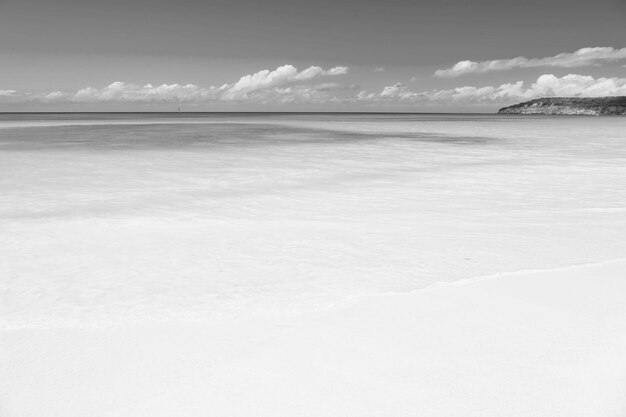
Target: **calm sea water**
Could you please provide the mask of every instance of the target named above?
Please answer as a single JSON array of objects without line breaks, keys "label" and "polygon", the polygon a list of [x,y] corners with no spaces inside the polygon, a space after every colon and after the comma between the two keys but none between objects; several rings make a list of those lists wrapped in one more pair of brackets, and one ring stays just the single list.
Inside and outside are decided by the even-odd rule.
[{"label": "calm sea water", "polygon": [[4,328],[95,325],[164,319],[191,320],[254,314],[278,314],[328,308],[345,303],[354,296],[421,289],[434,284],[501,272],[555,267],[626,257],[626,118],[457,115],[318,114],[0,114],[0,325]]}]

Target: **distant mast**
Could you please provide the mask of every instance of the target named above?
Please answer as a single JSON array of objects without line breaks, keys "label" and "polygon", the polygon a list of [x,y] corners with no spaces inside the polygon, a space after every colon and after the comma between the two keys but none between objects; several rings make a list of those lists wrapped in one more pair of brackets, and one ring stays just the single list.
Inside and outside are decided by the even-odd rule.
[{"label": "distant mast", "polygon": [[181,110],[180,107],[178,107],[178,111],[180,114]]}]

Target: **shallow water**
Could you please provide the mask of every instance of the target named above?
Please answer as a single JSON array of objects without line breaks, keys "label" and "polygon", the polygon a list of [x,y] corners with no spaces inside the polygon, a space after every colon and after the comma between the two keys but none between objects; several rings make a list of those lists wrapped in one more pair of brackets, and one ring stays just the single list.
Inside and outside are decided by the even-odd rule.
[{"label": "shallow water", "polygon": [[96,325],[148,320],[197,319],[261,313],[279,314],[334,307],[357,295],[416,290],[440,282],[500,272],[553,267],[626,257],[626,118],[464,115],[304,114],[158,114],[4,115],[0,115],[0,291],[0,325],[5,328]]}]

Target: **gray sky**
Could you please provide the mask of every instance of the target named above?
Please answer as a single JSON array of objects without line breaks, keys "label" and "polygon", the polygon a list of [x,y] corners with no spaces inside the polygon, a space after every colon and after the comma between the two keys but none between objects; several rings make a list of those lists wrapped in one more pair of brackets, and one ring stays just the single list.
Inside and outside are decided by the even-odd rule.
[{"label": "gray sky", "polygon": [[[45,110],[171,110],[180,105],[190,110],[490,111],[503,105],[542,95],[626,95],[626,44],[626,3],[622,0],[512,0],[363,1],[245,0],[150,0],[0,0],[0,111]],[[465,59],[474,63],[454,65]]]}]

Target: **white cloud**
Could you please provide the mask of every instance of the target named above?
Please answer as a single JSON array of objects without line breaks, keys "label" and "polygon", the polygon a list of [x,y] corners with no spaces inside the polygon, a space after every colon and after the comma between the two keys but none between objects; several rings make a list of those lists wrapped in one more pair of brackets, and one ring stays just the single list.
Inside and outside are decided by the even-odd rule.
[{"label": "white cloud", "polygon": [[[164,84],[157,86],[153,86],[149,84],[142,86],[134,84],[130,84],[118,81],[113,83],[108,86],[101,89],[97,89],[90,87],[84,88],[69,97],[69,101],[76,102],[200,102],[217,98],[217,93],[215,87],[204,88],[191,84],[182,85],[178,84]],[[67,93],[55,92],[55,97],[62,99],[67,97]]]},{"label": "white cloud", "polygon": [[376,67],[374,70],[374,72],[381,72],[385,71],[385,67]]},{"label": "white cloud", "polygon": [[532,87],[536,94],[564,96],[582,96],[593,97],[615,95],[626,95],[626,78],[619,78],[615,77],[609,78],[595,78],[591,76],[587,76],[571,74],[559,78],[551,74],[546,75],[542,75]]},{"label": "white cloud", "polygon": [[381,97],[403,99],[403,100],[416,98],[420,94],[414,93],[408,90],[408,86],[401,83],[396,83],[396,84],[389,86],[384,87],[384,88],[380,94]]},{"label": "white cloud", "polygon": [[14,90],[0,90],[0,96],[6,96],[4,97],[13,96],[18,92]]},{"label": "white cloud", "polygon": [[312,66],[301,71],[291,65],[284,65],[272,71],[267,70],[263,70],[256,73],[243,76],[235,83],[231,85],[226,84],[220,88],[225,99],[243,99],[248,98],[249,94],[257,91],[286,85],[295,83],[308,81],[321,76],[333,76],[346,74],[349,68],[340,66],[325,70],[317,66]]},{"label": "white cloud", "polygon": [[70,97],[73,96],[69,93],[60,91],[54,91],[47,94],[43,97],[42,101],[49,102],[54,102],[67,101],[72,98]]},{"label": "white cloud", "polygon": [[10,89],[0,89],[0,103],[16,103],[25,102],[30,100],[30,93],[22,93],[15,90]]},{"label": "white cloud", "polygon": [[527,58],[522,56],[510,59],[487,60],[479,62],[467,60],[461,61],[449,68],[437,70],[434,74],[438,77],[455,77],[466,74],[475,73],[483,73],[493,71],[509,70],[516,68],[549,67],[558,67],[569,68],[587,66],[626,59],[626,48],[617,49],[610,47],[591,47],[589,48],[582,48],[574,52],[568,53],[561,53],[550,57],[536,58]]},{"label": "white cloud", "polygon": [[544,74],[528,87],[521,81],[503,84],[499,86],[466,86],[447,89],[418,92],[411,92],[406,85],[396,84],[386,87],[379,93],[369,93],[362,91],[357,95],[357,101],[388,102],[459,102],[466,103],[503,102],[514,100],[518,101],[541,97],[558,96],[593,97],[604,96],[615,96],[626,95],[626,78],[595,78],[591,76],[572,74],[560,77],[550,74]]}]

